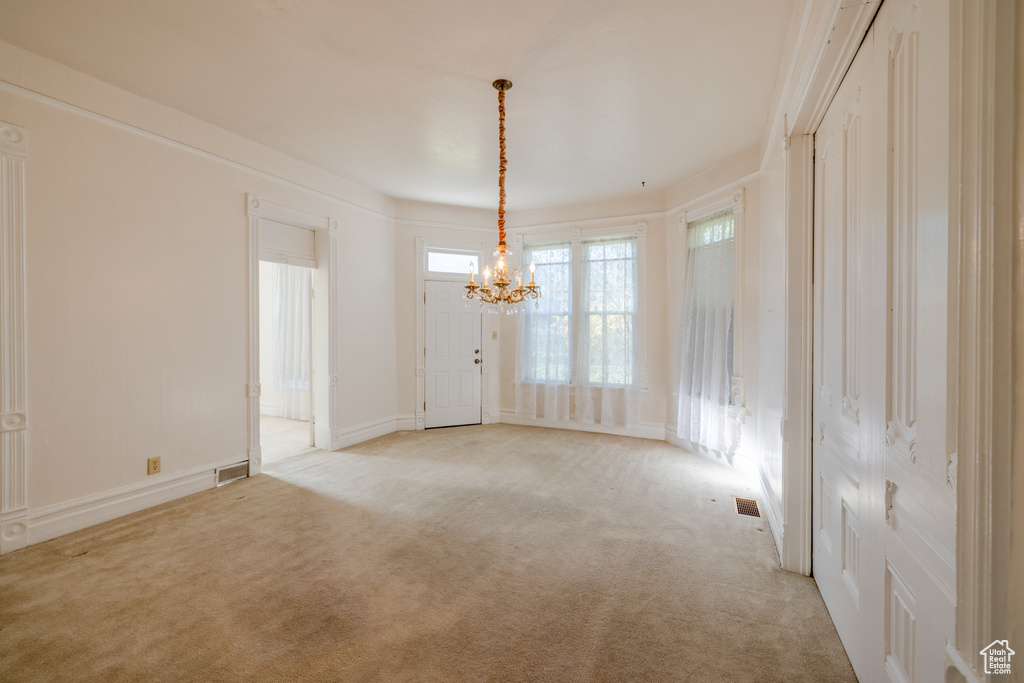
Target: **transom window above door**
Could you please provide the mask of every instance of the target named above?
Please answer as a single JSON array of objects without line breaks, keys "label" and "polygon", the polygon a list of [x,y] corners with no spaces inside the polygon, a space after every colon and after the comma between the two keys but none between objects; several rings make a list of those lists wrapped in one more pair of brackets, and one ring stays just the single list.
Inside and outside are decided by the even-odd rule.
[{"label": "transom window above door", "polygon": [[426,254],[426,272],[434,274],[457,275],[469,275],[471,268],[474,273],[479,273],[479,254],[474,252],[448,249],[442,249],[428,248]]}]

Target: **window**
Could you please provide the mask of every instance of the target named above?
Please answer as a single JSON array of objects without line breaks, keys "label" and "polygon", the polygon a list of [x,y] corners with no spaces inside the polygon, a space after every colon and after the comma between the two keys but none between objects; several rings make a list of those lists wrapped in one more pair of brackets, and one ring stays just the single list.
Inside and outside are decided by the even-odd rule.
[{"label": "window", "polygon": [[464,275],[468,277],[471,267],[474,273],[479,273],[479,256],[475,253],[453,250],[442,250],[428,249],[427,254],[427,272],[449,274]]},{"label": "window", "polygon": [[571,379],[571,336],[570,332],[572,309],[572,249],[568,243],[538,247],[527,247],[524,251],[523,264],[534,262],[535,266],[534,278],[541,290],[541,296],[534,306],[528,304],[522,318],[523,330],[521,335],[520,362],[520,379],[525,382],[544,383],[569,383]]},{"label": "window", "polygon": [[579,422],[637,427],[636,395],[640,384],[638,341],[640,329],[638,271],[639,246],[636,235],[526,246],[522,263],[535,262],[535,279],[543,293],[536,306],[529,305],[520,317],[517,353],[517,414],[523,417],[568,420],[571,414]]},{"label": "window", "polygon": [[583,242],[583,293],[585,305],[581,334],[586,335],[584,351],[587,359],[586,380],[587,384],[609,384],[623,386],[635,385],[635,362],[637,298],[637,255],[635,238]]},{"label": "window", "polygon": [[683,309],[679,396],[677,433],[679,437],[714,451],[730,453],[734,445],[728,422],[732,400],[734,300],[734,216],[732,210],[726,210],[687,224],[687,257],[685,299]]}]

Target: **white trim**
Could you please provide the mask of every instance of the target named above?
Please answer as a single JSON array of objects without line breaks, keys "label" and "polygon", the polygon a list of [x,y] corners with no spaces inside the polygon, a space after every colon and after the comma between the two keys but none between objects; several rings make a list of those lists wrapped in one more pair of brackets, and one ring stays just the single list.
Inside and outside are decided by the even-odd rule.
[{"label": "white trim", "polygon": [[[325,321],[326,333],[316,331],[313,342],[313,376],[315,435],[317,447],[333,450],[333,434],[337,419],[337,395],[339,380],[337,362],[338,230],[337,219],[318,215],[266,201],[248,192],[245,196],[248,235],[247,244],[248,261],[247,276],[247,407],[249,476],[262,472],[262,451],[260,443],[260,401],[261,389],[259,373],[259,243],[260,221],[264,219],[315,231],[315,246],[318,256],[318,267],[314,272],[314,290],[320,292],[314,299],[314,320]],[[326,341],[321,350],[318,343],[325,337]]]},{"label": "white trim", "polygon": [[238,456],[173,474],[158,474],[137,483],[33,510],[30,514],[29,540],[31,544],[39,543],[113,519],[212,488],[216,486],[216,469],[244,461],[245,456]]},{"label": "white trim", "polygon": [[[340,197],[230,159],[112,118],[26,89],[8,82],[0,80],[0,89],[73,115],[110,126],[119,130],[140,136],[150,141],[165,145],[244,172],[249,173],[261,178],[281,183],[286,186],[342,205],[352,210],[388,220],[394,220],[393,216],[355,203]],[[320,173],[334,175],[318,167],[308,167]],[[304,163],[282,154],[287,159],[293,162]],[[248,144],[260,144],[248,139],[243,139]],[[343,179],[338,178],[339,182],[350,182]],[[189,117],[190,121],[198,121]]]},{"label": "white trim", "polygon": [[493,234],[496,229],[492,226],[476,226],[460,225],[403,218],[395,218],[393,222],[397,225],[404,225],[416,227],[421,227],[452,230],[458,230],[476,232],[484,232]]},{"label": "white trim", "polygon": [[[661,210],[660,211],[646,212],[621,216],[576,220],[569,220],[538,224],[526,224],[513,227],[506,227],[506,232],[510,234],[516,234],[567,226],[571,229],[580,229],[586,226],[610,223],[620,226],[628,224],[634,224],[656,218],[666,216],[668,212]],[[589,231],[594,230],[594,234],[602,234],[598,232],[602,228],[585,228]]]},{"label": "white trim", "polygon": [[403,414],[396,416],[395,421],[396,431],[411,431],[416,430],[416,414]]},{"label": "white trim", "polygon": [[27,371],[26,306],[26,210],[25,165],[27,150],[27,138],[25,130],[0,121],[0,554],[25,547],[28,543],[29,533],[27,432],[29,427],[26,382]]},{"label": "white trim", "polygon": [[395,416],[391,416],[358,424],[350,427],[331,429],[331,450],[337,450],[397,431],[397,421]]},{"label": "white trim", "polygon": [[[760,177],[761,171],[755,171],[692,199],[686,201],[668,210],[665,214],[672,214],[681,211],[688,211],[694,215],[688,220],[693,221],[722,209],[728,208],[731,204],[728,196],[740,189],[744,189]],[[703,213],[704,208],[699,212],[694,212],[692,207],[704,207],[713,206],[719,202],[723,202],[722,206]]]},{"label": "white trim", "polygon": [[994,638],[1008,636],[1015,623],[1010,611],[1011,582],[1021,576],[1007,554],[1012,535],[1011,477],[1015,404],[1010,367],[1020,360],[1012,356],[1013,297],[1009,295],[1019,283],[1021,271],[1015,260],[1013,205],[1013,149],[1002,132],[1012,135],[1019,112],[1014,112],[1015,12],[1020,10],[1015,2],[980,2],[953,0],[950,11],[951,127],[951,191],[950,219],[957,232],[958,308],[949,312],[957,324],[956,345],[949,354],[956,359],[956,465],[947,478],[956,484],[956,643],[947,647],[947,666],[976,681],[983,666],[980,649]]},{"label": "white trim", "polygon": [[764,513],[775,543],[778,558],[782,566],[782,554],[783,542],[786,536],[786,532],[783,522],[783,514],[778,497],[768,480],[768,474],[763,467],[757,467],[758,490],[761,503],[761,509]]},{"label": "white trim", "polygon": [[947,641],[944,652],[945,650],[947,668],[952,668],[961,674],[967,683],[984,683],[981,674],[972,667],[964,653],[960,652],[951,642]]},{"label": "white trim", "polygon": [[620,427],[612,427],[599,424],[584,424],[572,421],[565,421],[523,418],[516,416],[515,410],[504,409],[500,410],[500,423],[508,424],[598,433],[666,441],[666,428],[664,422],[657,422],[641,421],[638,429],[628,429]]}]

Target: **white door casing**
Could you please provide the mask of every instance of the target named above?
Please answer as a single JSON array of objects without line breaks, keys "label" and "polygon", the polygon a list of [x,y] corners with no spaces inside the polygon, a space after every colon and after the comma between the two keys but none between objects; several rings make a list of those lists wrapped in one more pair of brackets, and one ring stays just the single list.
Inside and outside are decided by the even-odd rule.
[{"label": "white door casing", "polygon": [[481,370],[482,364],[481,313],[476,306],[467,308],[462,298],[463,284],[459,282],[427,280],[425,284],[425,428],[475,424],[481,424]]}]

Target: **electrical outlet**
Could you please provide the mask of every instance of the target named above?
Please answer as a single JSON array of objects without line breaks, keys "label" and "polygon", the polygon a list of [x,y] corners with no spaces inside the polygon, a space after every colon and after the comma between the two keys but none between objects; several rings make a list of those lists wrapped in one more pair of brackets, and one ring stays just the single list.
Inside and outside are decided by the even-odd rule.
[{"label": "electrical outlet", "polygon": [[147,459],[147,475],[150,475],[158,473],[161,471],[161,465],[159,456]]}]

